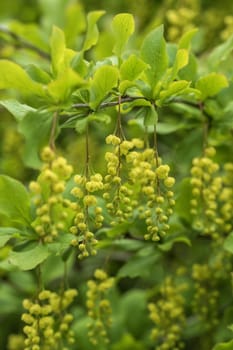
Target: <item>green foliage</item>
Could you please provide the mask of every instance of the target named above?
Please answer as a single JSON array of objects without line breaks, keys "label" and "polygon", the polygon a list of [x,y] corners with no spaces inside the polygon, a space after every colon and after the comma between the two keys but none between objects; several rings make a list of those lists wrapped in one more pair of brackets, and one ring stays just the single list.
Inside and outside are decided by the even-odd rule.
[{"label": "green foliage", "polygon": [[[46,350],[50,348],[74,350],[118,350],[231,349],[233,316],[231,311],[232,287],[231,283],[233,244],[232,221],[233,206],[232,119],[232,36],[214,48],[204,48],[204,25],[199,31],[193,27],[201,4],[197,1],[191,4],[180,1],[175,12],[166,2],[163,9],[160,2],[155,5],[164,21],[146,12],[143,21],[126,9],[131,8],[139,14],[147,10],[142,2],[125,4],[122,12],[112,17],[103,10],[92,10],[86,16],[82,2],[40,0],[40,24],[11,21],[4,27],[0,27],[1,42],[0,79],[1,96],[0,147],[0,208],[0,274],[1,278],[0,301],[3,306],[0,321],[5,321],[0,332],[1,348],[9,350]],[[4,163],[9,154],[13,155],[18,151],[28,171],[22,181],[16,166],[12,178],[4,169]],[[18,131],[23,138],[23,147],[14,136]],[[8,118],[13,123],[14,133],[8,131]],[[145,18],[149,18],[153,21],[147,24]]]},{"label": "green foliage", "polygon": [[0,194],[1,192],[0,201],[0,213],[7,217],[14,223],[19,223],[27,226],[30,221],[30,201],[28,193],[25,188],[21,183],[16,180],[5,175],[0,175]]}]

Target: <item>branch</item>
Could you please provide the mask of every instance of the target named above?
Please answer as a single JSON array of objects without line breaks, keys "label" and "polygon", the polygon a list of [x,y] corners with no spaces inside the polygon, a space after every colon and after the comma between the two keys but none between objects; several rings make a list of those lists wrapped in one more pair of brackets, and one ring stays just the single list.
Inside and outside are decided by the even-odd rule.
[{"label": "branch", "polygon": [[[123,103],[130,102],[141,99],[146,100],[148,99],[142,96],[134,97],[126,96],[121,98],[121,104]],[[104,108],[115,106],[119,105],[119,100],[116,101],[104,102],[100,104],[99,108],[103,109]],[[72,104],[72,108],[80,109],[81,108],[89,108],[90,110],[90,106],[88,104],[82,103]]]},{"label": "branch", "polygon": [[48,53],[41,49],[29,42],[25,40],[21,37],[13,32],[7,28],[3,26],[0,26],[0,32],[9,36],[15,41],[15,45],[19,45],[20,47],[28,49],[35,52],[41,56],[42,57],[48,60],[50,59],[50,55]]}]

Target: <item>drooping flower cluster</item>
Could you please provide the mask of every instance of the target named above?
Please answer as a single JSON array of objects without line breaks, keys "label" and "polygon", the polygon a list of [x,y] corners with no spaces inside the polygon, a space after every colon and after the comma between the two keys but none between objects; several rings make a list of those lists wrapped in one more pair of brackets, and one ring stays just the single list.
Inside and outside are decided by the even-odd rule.
[{"label": "drooping flower cluster", "polygon": [[108,276],[105,271],[101,269],[97,269],[94,273],[95,279],[89,280],[87,283],[88,288],[87,293],[87,299],[86,304],[88,311],[88,316],[90,317],[89,330],[88,334],[91,342],[95,345],[105,344],[109,342],[108,335],[108,329],[111,325],[111,307],[110,302],[108,298],[108,293],[114,283],[114,279]]},{"label": "drooping flower cluster", "polygon": [[181,336],[185,321],[184,306],[185,308],[185,300],[182,294],[182,292],[186,289],[187,285],[183,284],[176,285],[171,277],[167,277],[164,281],[160,289],[160,294],[159,299],[155,302],[149,303],[148,307],[150,314],[150,318],[154,325],[151,334],[151,336],[154,342],[156,350],[167,350],[182,349],[184,345],[181,340]]},{"label": "drooping flower cluster", "polygon": [[109,135],[106,139],[106,144],[111,144],[114,148],[112,152],[107,152],[105,157],[107,164],[107,174],[104,179],[105,180],[104,187],[105,192],[103,196],[107,203],[106,206],[113,218],[112,225],[130,220],[136,215],[140,215],[140,218],[145,219],[147,227],[147,232],[144,237],[156,241],[160,240],[160,237],[165,235],[169,228],[169,218],[173,211],[173,207],[175,203],[173,196],[172,188],[176,180],[169,175],[170,169],[168,165],[162,164],[161,159],[157,159],[153,148],[144,148],[144,142],[139,139],[133,139],[130,141],[122,140],[118,137],[114,135]]},{"label": "drooping flower cluster", "polygon": [[38,235],[42,242],[49,243],[55,240],[58,236],[61,233],[68,230],[70,219],[73,215],[73,211],[77,209],[76,204],[63,197],[63,193],[65,189],[66,182],[71,176],[73,170],[72,166],[68,164],[65,158],[56,156],[55,152],[49,147],[45,147],[40,154],[43,161],[43,166],[37,180],[29,183],[29,188],[34,197],[33,198],[35,206],[35,211],[36,217],[32,225],[37,235]]},{"label": "drooping flower cluster", "polygon": [[26,312],[22,314],[22,320],[25,324],[23,331],[25,335],[24,345],[25,344],[24,350],[40,350],[63,349],[67,349],[67,345],[74,343],[74,334],[70,327],[73,317],[67,310],[77,295],[77,289],[69,289],[60,294],[55,293],[48,290],[44,290],[39,293],[38,298],[34,301],[27,299],[23,300],[23,306],[26,310]]},{"label": "drooping flower cluster", "polygon": [[93,232],[92,233],[92,228],[97,229],[101,227],[103,223],[104,219],[102,212],[102,208],[97,204],[97,200],[96,193],[103,189],[102,175],[98,173],[91,175],[89,179],[85,176],[79,175],[74,176],[75,185],[71,191],[71,194],[76,198],[77,208],[77,213],[74,219],[74,225],[71,225],[70,232],[77,235],[77,239],[72,240],[72,245],[78,246],[80,252],[79,257],[80,259],[86,257],[90,255],[95,255],[96,253],[95,244],[96,246],[97,241]]},{"label": "drooping flower cluster", "polygon": [[232,228],[232,220],[233,216],[232,211],[233,205],[232,184],[230,179],[233,173],[233,167],[231,163],[226,164],[224,167],[224,173],[220,172],[219,166],[213,159],[216,152],[213,147],[206,148],[202,157],[193,159],[191,174],[192,198],[190,203],[191,205],[191,213],[194,219],[193,222],[194,227],[202,233],[211,237],[216,240],[221,240],[221,234],[229,233]]}]

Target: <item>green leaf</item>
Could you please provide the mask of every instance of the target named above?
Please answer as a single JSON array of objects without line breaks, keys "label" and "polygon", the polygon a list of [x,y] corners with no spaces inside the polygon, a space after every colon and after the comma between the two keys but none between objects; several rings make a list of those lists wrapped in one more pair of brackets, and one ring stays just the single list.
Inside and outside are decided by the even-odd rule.
[{"label": "green leaf", "polygon": [[90,114],[88,117],[88,121],[94,121],[106,124],[109,124],[111,122],[111,118],[108,114],[101,112],[97,112]]},{"label": "green leaf", "polygon": [[115,37],[116,42],[113,51],[116,55],[120,57],[128,41],[130,36],[133,34],[135,26],[134,21],[134,19],[132,15],[128,13],[122,13],[117,15],[113,18],[112,25],[113,30]]},{"label": "green leaf", "polygon": [[145,256],[136,255],[132,257],[129,261],[122,266],[118,272],[117,276],[120,277],[128,277],[132,278],[139,277],[145,277],[150,275],[150,272],[154,265],[158,260],[160,258],[160,254],[156,254],[154,253],[153,255]]},{"label": "green leaf", "polygon": [[54,76],[56,76],[61,70],[62,65],[63,67],[65,48],[66,48],[64,32],[59,28],[57,26],[53,26],[50,40],[51,54],[52,68]]},{"label": "green leaf", "polygon": [[168,56],[166,50],[166,43],[163,35],[164,29],[162,25],[157,28],[148,34],[144,40],[141,49],[141,56],[144,61],[150,66],[150,71],[148,71],[148,78],[152,87],[154,87],[165,72],[168,66]]},{"label": "green leaf", "polygon": [[73,91],[84,84],[84,80],[79,76],[79,74],[74,71],[70,68],[66,68],[61,74],[59,74],[58,78],[49,83],[47,87],[49,95],[51,96],[55,104],[64,103],[70,96]]},{"label": "green leaf", "polygon": [[132,54],[123,62],[120,68],[120,76],[122,80],[127,80],[132,81],[136,79],[143,71],[147,66],[148,65],[139,58],[136,55]]},{"label": "green leaf", "polygon": [[24,95],[29,95],[44,96],[44,90],[42,85],[38,83],[33,81],[28,75],[22,67],[15,63],[7,60],[2,59],[4,60],[0,60],[0,89],[15,89],[17,90]]},{"label": "green leaf", "polygon": [[156,124],[158,120],[158,114],[156,110],[153,106],[147,106],[149,107],[144,107],[142,108],[142,112],[144,115],[144,126],[152,126],[156,125]]},{"label": "green leaf", "polygon": [[89,12],[87,16],[87,30],[85,40],[83,46],[83,51],[87,51],[88,50],[98,42],[99,34],[99,32],[96,24],[99,19],[105,14],[105,11],[91,11],[93,12]]},{"label": "green leaf", "polygon": [[21,231],[15,228],[9,227],[0,227],[0,248],[4,246],[11,238],[15,238],[20,236]]},{"label": "green leaf", "polygon": [[171,74],[171,78],[170,79],[171,81],[175,79],[177,75],[178,72],[184,67],[188,64],[189,58],[189,54],[187,50],[185,49],[179,49],[176,54],[175,62],[174,63]]},{"label": "green leaf", "polygon": [[33,269],[45,260],[47,259],[47,258],[50,254],[47,246],[38,243],[38,245],[33,248],[29,250],[18,252],[12,251],[9,255],[9,262],[14,265],[18,267],[19,269],[24,271],[27,270],[31,270]]},{"label": "green leaf", "polygon": [[233,340],[230,340],[232,341],[221,343],[220,343],[214,346],[213,350],[232,350],[233,348]]},{"label": "green leaf", "polygon": [[208,62],[210,66],[212,69],[216,69],[219,65],[222,62],[227,59],[230,53],[232,52],[233,48],[233,33],[226,41],[215,48],[211,53],[208,58]]},{"label": "green leaf", "polygon": [[80,134],[84,133],[87,127],[88,121],[88,117],[86,116],[84,117],[82,117],[77,120],[75,124],[75,130]]},{"label": "green leaf", "polygon": [[78,3],[68,3],[66,7],[65,16],[65,26],[64,30],[67,44],[68,47],[72,47],[76,45],[77,37],[86,30],[86,16],[84,12],[82,4]]},{"label": "green leaf", "polygon": [[190,46],[192,38],[193,38],[198,31],[198,30],[199,29],[195,28],[193,29],[192,29],[184,33],[181,38],[179,42],[178,47],[180,49],[186,49],[188,50]]},{"label": "green leaf", "polygon": [[231,232],[225,240],[224,243],[223,248],[224,246],[224,249],[232,254],[233,254],[233,232]]},{"label": "green leaf", "polygon": [[167,89],[160,92],[159,99],[160,97],[160,103],[162,103],[166,100],[173,97],[183,93],[189,86],[190,84],[190,82],[183,80],[179,80],[181,81],[177,81],[170,83]]},{"label": "green leaf", "polygon": [[33,64],[29,64],[28,66],[27,64],[26,70],[27,74],[35,81],[39,83],[46,84],[47,84],[51,81],[51,77],[47,72],[43,70],[39,67]]},{"label": "green leaf", "polygon": [[170,239],[164,243],[158,245],[159,249],[165,252],[166,252],[172,249],[174,244],[177,243],[183,243],[191,247],[191,243],[190,239],[185,236],[180,236]]},{"label": "green leaf", "polygon": [[26,225],[30,224],[30,198],[28,193],[23,185],[18,181],[14,179],[4,175],[0,175],[0,213],[4,215],[14,222],[20,223]]},{"label": "green leaf", "polygon": [[26,140],[24,150],[24,160],[27,165],[34,168],[38,168],[41,164],[39,157],[39,152],[44,145],[48,143],[50,135],[53,113],[46,111],[41,111],[29,112],[19,124],[19,129],[20,133],[22,133]]},{"label": "green leaf", "polygon": [[176,123],[162,123],[158,122],[156,127],[156,131],[158,134],[165,135],[184,129],[188,127],[184,122]]},{"label": "green leaf", "polygon": [[215,73],[211,73],[201,78],[196,82],[196,89],[199,89],[201,93],[201,99],[204,100],[209,97],[215,96],[217,94],[224,88],[228,87],[228,83],[227,79],[223,74]]},{"label": "green leaf", "polygon": [[34,112],[35,110],[35,109],[25,104],[22,104],[16,100],[2,100],[4,101],[0,101],[0,105],[1,105],[5,108],[14,116],[17,121],[21,121],[29,112]]},{"label": "green leaf", "polygon": [[90,93],[90,99],[91,101],[90,106],[94,109],[98,106],[103,99],[106,98],[113,88],[117,86],[119,73],[117,68],[112,66],[109,66],[105,65],[107,66],[102,66],[95,72],[92,83],[91,82]]}]

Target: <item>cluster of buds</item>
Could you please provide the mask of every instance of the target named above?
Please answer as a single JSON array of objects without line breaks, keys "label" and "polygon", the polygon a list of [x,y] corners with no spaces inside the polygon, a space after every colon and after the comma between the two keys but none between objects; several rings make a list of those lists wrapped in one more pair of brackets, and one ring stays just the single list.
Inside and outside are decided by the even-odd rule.
[{"label": "cluster of buds", "polygon": [[138,202],[145,204],[139,207],[140,217],[146,220],[147,232],[143,237],[147,240],[159,241],[161,236],[165,236],[170,227],[168,223],[170,217],[173,212],[173,208],[175,204],[174,195],[172,188],[175,182],[173,177],[169,176],[170,168],[168,165],[161,163],[161,159],[156,159],[154,149],[148,148],[141,152],[135,152],[128,157],[127,161],[131,168],[129,175],[131,181],[136,187],[138,191]]},{"label": "cluster of buds", "polygon": [[194,291],[195,289],[192,305],[194,313],[203,321],[207,329],[209,329],[218,324],[218,306],[219,292],[216,285],[217,284],[217,280],[214,275],[213,271],[208,264],[194,264],[192,268],[192,277],[194,281]]},{"label": "cluster of buds", "polygon": [[106,207],[109,213],[113,218],[112,225],[128,221],[133,215],[133,211],[138,204],[135,192],[129,179],[127,163],[127,158],[133,151],[134,148],[139,149],[143,148],[143,141],[137,139],[133,139],[130,141],[122,140],[118,137],[114,135],[108,135],[105,142],[113,146],[112,152],[106,152],[105,157],[107,165],[107,174],[104,178],[104,191],[103,197],[106,201]]},{"label": "cluster of buds", "polygon": [[22,314],[22,321],[26,324],[23,329],[25,335],[24,346],[24,350],[47,350],[60,348],[61,344],[63,349],[67,349],[65,345],[70,345],[74,343],[74,332],[70,328],[73,317],[67,310],[77,295],[77,289],[68,289],[60,295],[54,292],[48,290],[44,290],[39,293],[37,300],[33,301],[26,299],[23,302],[23,307],[28,311]]},{"label": "cluster of buds", "polygon": [[29,188],[33,196],[33,200],[35,207],[36,218],[32,224],[32,226],[42,242],[49,243],[56,239],[60,232],[63,232],[68,229],[69,223],[69,219],[73,212],[76,208],[76,204],[63,197],[63,193],[65,189],[66,181],[68,181],[72,174],[73,170],[72,166],[67,163],[66,159],[62,157],[58,157],[50,147],[45,147],[41,153],[41,158],[43,162],[43,166],[39,175],[36,181],[31,181],[29,184]]},{"label": "cluster of buds", "polygon": [[161,236],[165,236],[170,227],[168,223],[170,216],[173,212],[174,201],[172,188],[176,180],[169,175],[170,170],[169,166],[161,164],[161,159],[157,159],[154,149],[148,148],[144,149],[144,142],[139,139],[133,139],[130,141],[122,140],[118,137],[114,135],[109,135],[106,139],[106,144],[111,144],[114,148],[113,152],[107,152],[105,156],[107,164],[107,174],[104,179],[105,180],[103,197],[107,202],[106,207],[110,214],[114,217],[113,224],[125,222],[139,214],[141,218],[145,220],[147,228],[147,232],[144,237],[148,240],[159,241]]},{"label": "cluster of buds", "polygon": [[181,293],[188,287],[184,284],[176,285],[171,277],[167,277],[164,282],[160,289],[160,296],[158,300],[153,303],[149,303],[148,307],[150,314],[150,318],[154,325],[151,334],[151,336],[156,345],[156,350],[172,350],[176,349],[178,350],[183,348],[184,344],[181,340],[182,331],[184,327],[185,321],[185,317],[184,310],[185,300]]},{"label": "cluster of buds", "polygon": [[191,213],[193,217],[193,226],[202,233],[212,237],[215,241],[221,240],[221,233],[225,234],[230,232],[232,225],[233,191],[230,183],[229,182],[229,172],[232,176],[233,171],[230,163],[225,165],[225,174],[219,173],[219,166],[213,159],[216,152],[213,147],[206,148],[202,157],[193,159],[191,173],[192,198],[190,202],[191,206]]},{"label": "cluster of buds", "polygon": [[78,246],[80,252],[78,256],[81,259],[90,255],[96,255],[96,250],[95,248],[97,241],[93,232],[92,233],[93,229],[98,229],[102,226],[104,219],[102,212],[102,208],[98,206],[97,199],[97,193],[103,189],[102,174],[97,173],[87,178],[86,176],[78,175],[74,175],[75,186],[72,188],[71,193],[76,199],[77,208],[77,212],[74,218],[74,222],[70,229],[70,233],[77,235],[77,238],[71,242],[73,246]]},{"label": "cluster of buds", "polygon": [[94,273],[95,279],[87,281],[88,288],[87,293],[87,299],[86,304],[88,311],[88,316],[90,317],[89,330],[88,334],[91,342],[96,346],[102,344],[103,346],[109,342],[107,329],[111,326],[111,307],[110,302],[108,299],[108,293],[114,283],[114,279],[108,276],[105,271],[101,269],[97,269]]}]

